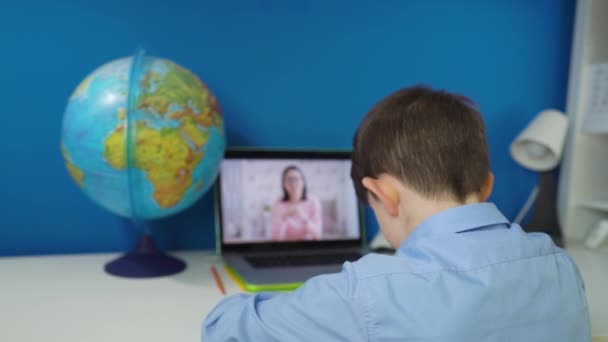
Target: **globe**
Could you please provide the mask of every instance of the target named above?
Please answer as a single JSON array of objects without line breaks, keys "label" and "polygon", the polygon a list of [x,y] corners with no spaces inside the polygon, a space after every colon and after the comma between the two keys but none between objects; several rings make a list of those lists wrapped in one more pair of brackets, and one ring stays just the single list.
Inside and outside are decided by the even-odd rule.
[{"label": "globe", "polygon": [[63,117],[61,148],[68,172],[83,192],[96,203],[114,214],[137,220],[161,218],[181,211],[191,206],[208,190],[216,178],[225,148],[223,120],[215,97],[197,76],[183,67],[169,60],[147,56],[140,52],[131,57],[114,60],[97,68],[80,83],[70,97]]}]

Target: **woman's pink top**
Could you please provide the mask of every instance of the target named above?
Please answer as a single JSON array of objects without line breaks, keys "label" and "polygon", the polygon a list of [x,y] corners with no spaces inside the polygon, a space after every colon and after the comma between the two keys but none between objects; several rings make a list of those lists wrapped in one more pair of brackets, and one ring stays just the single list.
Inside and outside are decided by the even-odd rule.
[{"label": "woman's pink top", "polygon": [[289,202],[284,202],[280,199],[274,203],[271,210],[272,224],[272,239],[280,241],[289,240],[317,240],[321,238],[321,206],[319,201],[316,197],[309,196],[306,200],[295,203]]}]

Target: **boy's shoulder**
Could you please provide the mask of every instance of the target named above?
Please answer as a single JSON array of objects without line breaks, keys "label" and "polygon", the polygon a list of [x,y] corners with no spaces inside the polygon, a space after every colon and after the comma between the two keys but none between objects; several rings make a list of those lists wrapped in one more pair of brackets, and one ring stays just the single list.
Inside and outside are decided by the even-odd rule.
[{"label": "boy's shoulder", "polygon": [[455,239],[450,241],[449,248],[444,244],[433,245],[426,248],[412,248],[405,251],[398,251],[393,255],[370,253],[354,262],[350,263],[355,277],[360,280],[389,275],[412,276],[419,279],[422,275],[445,271],[452,271],[465,272],[490,266],[495,264],[506,263],[515,263],[519,260],[528,260],[532,258],[550,255],[561,255],[569,258],[566,252],[555,245],[549,236],[539,233],[520,233],[512,234],[507,238],[484,240],[472,242],[465,239]]},{"label": "boy's shoulder", "polygon": [[370,253],[355,261],[350,263],[350,268],[351,266],[355,277],[359,280],[398,273],[404,274],[405,273],[414,273],[414,270],[412,266],[406,258],[395,255],[390,255],[375,253]]}]

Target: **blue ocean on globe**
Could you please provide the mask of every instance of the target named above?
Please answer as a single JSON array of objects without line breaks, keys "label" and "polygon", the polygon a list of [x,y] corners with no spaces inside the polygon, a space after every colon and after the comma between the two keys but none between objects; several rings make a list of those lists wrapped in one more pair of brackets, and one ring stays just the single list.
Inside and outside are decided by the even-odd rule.
[{"label": "blue ocean on globe", "polygon": [[167,59],[144,56],[119,59],[101,66],[83,80],[70,97],[63,119],[61,147],[65,163],[70,175],[86,195],[99,205],[117,215],[137,219],[152,219],[164,217],[184,210],[197,201],[212,185],[217,175],[226,145],[223,122],[219,107],[214,96],[198,77],[188,70]]}]

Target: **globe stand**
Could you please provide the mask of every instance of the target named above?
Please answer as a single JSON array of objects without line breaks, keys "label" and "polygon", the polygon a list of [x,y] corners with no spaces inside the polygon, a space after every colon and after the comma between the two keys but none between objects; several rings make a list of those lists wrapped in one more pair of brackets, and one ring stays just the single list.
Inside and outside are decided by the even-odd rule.
[{"label": "globe stand", "polygon": [[121,277],[134,278],[146,278],[166,276],[178,273],[182,271],[186,268],[186,263],[179,259],[166,254],[159,250],[150,234],[146,234],[141,237],[136,248],[132,251],[110,262],[105,265],[105,271],[110,274]]}]

